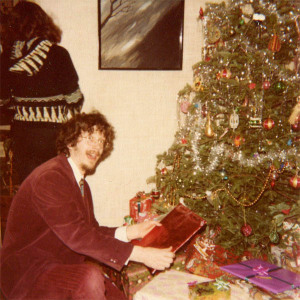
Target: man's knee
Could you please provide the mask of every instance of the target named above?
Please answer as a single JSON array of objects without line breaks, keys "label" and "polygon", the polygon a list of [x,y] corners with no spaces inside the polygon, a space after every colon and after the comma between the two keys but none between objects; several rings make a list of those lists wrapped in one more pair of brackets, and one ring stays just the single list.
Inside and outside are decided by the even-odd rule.
[{"label": "man's knee", "polygon": [[104,276],[101,271],[97,266],[87,264],[86,267],[78,293],[81,296],[78,298],[87,299],[105,299],[105,282],[104,284],[105,279]]}]

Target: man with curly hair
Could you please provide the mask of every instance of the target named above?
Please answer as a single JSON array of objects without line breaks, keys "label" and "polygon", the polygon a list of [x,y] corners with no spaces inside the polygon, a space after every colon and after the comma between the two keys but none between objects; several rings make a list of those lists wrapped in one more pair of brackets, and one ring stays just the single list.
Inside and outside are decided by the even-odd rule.
[{"label": "man with curly hair", "polygon": [[103,115],[96,110],[88,114],[84,113],[76,115],[70,120],[63,124],[57,139],[58,156],[37,167],[23,182],[13,200],[8,219],[3,246],[1,250],[1,288],[5,296],[10,299],[125,299],[123,293],[104,277],[100,269],[93,264],[86,263],[87,259],[93,259],[119,270],[130,260],[140,262],[154,269],[162,270],[169,267],[175,257],[170,248],[162,249],[147,247],[133,246],[129,241],[133,239],[142,238],[155,226],[161,226],[157,221],[150,221],[125,227],[111,228],[99,225],[94,216],[92,198],[90,188],[84,179],[86,175],[92,174],[99,163],[110,154],[113,148],[114,130]]}]

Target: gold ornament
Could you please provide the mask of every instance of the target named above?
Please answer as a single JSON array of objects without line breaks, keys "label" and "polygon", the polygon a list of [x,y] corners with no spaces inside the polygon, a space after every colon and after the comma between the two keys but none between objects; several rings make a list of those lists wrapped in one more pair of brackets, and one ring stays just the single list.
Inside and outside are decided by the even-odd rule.
[{"label": "gold ornament", "polygon": [[212,137],[216,134],[213,131],[211,122],[210,113],[208,113],[207,116],[207,118],[205,126],[205,135],[208,137]]},{"label": "gold ornament", "polygon": [[203,87],[201,81],[199,77],[196,77],[194,83],[194,85],[193,86],[195,91],[203,91],[204,88]]}]

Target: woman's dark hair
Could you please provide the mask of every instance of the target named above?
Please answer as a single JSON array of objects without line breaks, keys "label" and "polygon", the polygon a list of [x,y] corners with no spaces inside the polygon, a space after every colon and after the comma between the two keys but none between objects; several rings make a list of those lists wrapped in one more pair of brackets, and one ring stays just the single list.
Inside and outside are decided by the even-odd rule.
[{"label": "woman's dark hair", "polygon": [[113,148],[113,141],[115,137],[114,128],[109,124],[104,115],[99,112],[95,110],[88,114],[83,113],[75,115],[72,119],[63,124],[59,132],[56,143],[58,153],[63,153],[68,156],[70,155],[69,151],[68,146],[76,146],[79,136],[84,132],[91,134],[96,130],[100,132],[104,135],[105,141],[103,152],[101,158],[103,160],[110,155]]},{"label": "woman's dark hair", "polygon": [[11,14],[11,27],[14,40],[28,41],[35,37],[39,37],[50,41],[58,44],[61,40],[62,31],[53,21],[51,17],[38,5],[34,3],[25,1],[21,1],[12,9]]}]

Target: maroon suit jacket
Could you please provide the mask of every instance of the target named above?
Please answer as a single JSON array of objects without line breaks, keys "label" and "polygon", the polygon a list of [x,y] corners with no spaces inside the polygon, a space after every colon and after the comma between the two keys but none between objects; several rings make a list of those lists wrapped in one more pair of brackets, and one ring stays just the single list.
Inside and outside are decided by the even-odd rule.
[{"label": "maroon suit jacket", "polygon": [[133,247],[130,243],[125,243],[114,238],[115,228],[100,226],[94,217],[91,193],[87,183],[85,187],[85,196],[83,200],[78,184],[75,179],[72,169],[64,155],[59,155],[36,168],[27,178],[20,187],[13,200],[9,214],[1,255],[1,288],[5,296],[9,298],[24,298],[40,274],[56,263],[71,264],[82,263],[86,257],[90,257],[106,264],[116,269],[120,270],[130,255]]}]

